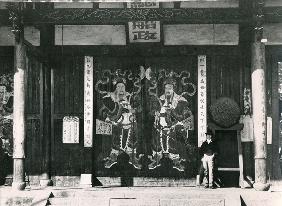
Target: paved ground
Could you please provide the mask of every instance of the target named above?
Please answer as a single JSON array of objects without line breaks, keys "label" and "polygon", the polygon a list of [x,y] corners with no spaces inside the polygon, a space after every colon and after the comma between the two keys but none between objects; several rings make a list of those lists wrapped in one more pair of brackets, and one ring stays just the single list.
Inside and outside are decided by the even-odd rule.
[{"label": "paved ground", "polygon": [[209,189],[205,189],[201,187],[106,187],[84,188],[70,188],[50,187],[42,188],[34,187],[28,188],[24,191],[15,191],[10,187],[4,186],[0,187],[0,206],[13,205],[19,205],[42,206],[47,204],[52,205],[80,206],[93,205],[104,206],[102,205],[113,206],[165,206],[203,206],[201,205],[210,206],[282,206],[282,185],[277,184],[271,187],[270,191],[265,192],[257,191],[253,189],[227,188]]}]

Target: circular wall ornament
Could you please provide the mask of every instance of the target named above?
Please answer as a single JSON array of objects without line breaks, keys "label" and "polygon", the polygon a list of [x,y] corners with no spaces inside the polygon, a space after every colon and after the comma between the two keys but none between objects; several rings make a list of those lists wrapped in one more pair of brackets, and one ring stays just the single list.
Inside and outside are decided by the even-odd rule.
[{"label": "circular wall ornament", "polygon": [[211,119],[218,125],[222,127],[227,128],[232,126],[237,123],[238,123],[240,116],[240,109],[238,105],[233,99],[226,97],[222,97],[218,99],[211,105],[210,110]]}]

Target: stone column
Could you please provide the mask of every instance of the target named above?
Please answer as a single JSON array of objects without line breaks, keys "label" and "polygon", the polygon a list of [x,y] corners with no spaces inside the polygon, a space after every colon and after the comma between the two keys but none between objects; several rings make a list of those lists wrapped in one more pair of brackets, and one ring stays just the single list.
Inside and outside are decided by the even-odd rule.
[{"label": "stone column", "polygon": [[26,185],[25,182],[25,170],[24,166],[25,154],[25,147],[24,149],[26,131],[25,122],[25,77],[26,73],[25,64],[25,56],[24,33],[23,26],[18,30],[14,30],[15,35],[14,60],[15,64],[14,77],[14,94],[13,117],[13,157],[14,161],[13,176],[13,180],[12,187],[19,190],[24,190]]},{"label": "stone column", "polygon": [[265,45],[262,43],[257,41],[252,44],[252,73],[251,77],[252,83],[252,96],[253,110],[254,132],[254,136],[255,170],[255,181],[254,188],[257,190],[268,190],[269,186],[267,183],[267,173],[266,169],[267,151],[267,146],[266,137],[267,133],[266,128],[267,130],[266,98],[266,93],[265,70]]}]

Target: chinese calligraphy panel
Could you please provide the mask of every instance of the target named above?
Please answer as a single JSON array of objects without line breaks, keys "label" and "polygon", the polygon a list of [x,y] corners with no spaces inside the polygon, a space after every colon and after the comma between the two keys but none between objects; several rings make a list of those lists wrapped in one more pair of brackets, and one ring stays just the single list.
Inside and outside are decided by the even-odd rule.
[{"label": "chinese calligraphy panel", "polygon": [[198,146],[201,146],[202,143],[205,139],[205,134],[207,127],[207,104],[206,106],[207,99],[206,94],[207,96],[206,85],[206,56],[204,55],[199,55],[198,58]]},{"label": "chinese calligraphy panel", "polygon": [[92,147],[93,137],[93,57],[86,56],[85,59],[84,78],[84,146],[87,147]]},{"label": "chinese calligraphy panel", "polygon": [[134,22],[130,22],[128,23],[129,29],[129,39],[131,43],[144,42],[160,42],[160,21],[136,21]]}]

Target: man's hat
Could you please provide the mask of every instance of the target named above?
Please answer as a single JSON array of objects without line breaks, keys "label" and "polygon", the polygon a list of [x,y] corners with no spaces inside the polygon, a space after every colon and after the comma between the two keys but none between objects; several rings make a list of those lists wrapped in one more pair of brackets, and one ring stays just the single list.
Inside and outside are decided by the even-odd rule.
[{"label": "man's hat", "polygon": [[208,135],[213,135],[213,131],[209,128],[208,128],[205,134]]}]

